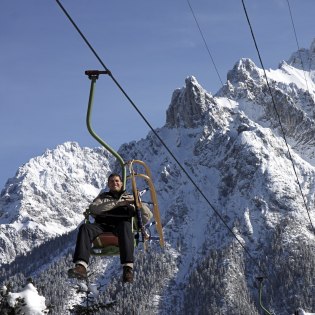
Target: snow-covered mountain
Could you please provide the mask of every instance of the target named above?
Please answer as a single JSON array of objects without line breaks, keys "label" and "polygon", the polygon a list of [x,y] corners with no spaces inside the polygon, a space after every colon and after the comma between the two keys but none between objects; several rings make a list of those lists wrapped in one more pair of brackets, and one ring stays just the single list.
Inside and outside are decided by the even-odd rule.
[{"label": "snow-covered mountain", "polygon": [[91,200],[97,195],[106,182],[112,160],[103,149],[82,148],[76,143],[67,142],[53,150],[48,150],[41,156],[32,159],[27,163],[19,168],[14,178],[9,179],[1,193],[0,202],[0,257],[2,263],[9,263],[18,255],[24,254],[43,243],[57,236],[73,231],[83,218],[82,214]]},{"label": "snow-covered mountain", "polygon": [[[193,76],[186,78],[184,87],[175,90],[166,114],[166,124],[156,131],[177,158],[207,199],[202,196],[151,131],[146,138],[121,145],[119,152],[126,159],[142,159],[150,166],[156,185],[167,244],[165,252],[138,253],[136,264],[136,280],[128,298],[129,311],[134,304],[145,314],[260,314],[256,276],[266,276],[263,294],[264,305],[276,314],[292,314],[299,306],[309,312],[315,309],[315,299],[313,277],[315,270],[314,242],[315,238],[315,149],[314,144],[315,102],[315,40],[309,48],[295,53],[275,70],[266,70],[268,86],[263,71],[249,59],[240,59],[228,74],[226,83],[214,96],[206,91]],[[14,262],[15,256],[32,252],[33,248],[59,235],[72,231],[82,219],[83,210],[104,185],[109,172],[118,166],[103,150],[82,148],[76,143],[67,142],[22,166],[14,177],[7,182],[0,199],[1,259],[3,263]],[[122,296],[116,278],[115,260],[98,260],[97,275],[105,271],[108,295]],[[68,295],[62,303],[66,305],[71,299]],[[53,266],[40,266],[45,271]]]}]

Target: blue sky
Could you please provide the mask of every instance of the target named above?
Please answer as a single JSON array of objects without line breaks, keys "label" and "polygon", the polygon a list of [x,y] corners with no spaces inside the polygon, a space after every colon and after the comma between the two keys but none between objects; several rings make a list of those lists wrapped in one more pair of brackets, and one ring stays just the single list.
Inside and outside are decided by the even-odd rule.
[{"label": "blue sky", "polygon": [[[0,1],[0,34],[1,44],[0,67],[0,190],[9,177],[13,177],[18,168],[32,158],[67,141],[76,141],[82,146],[97,147],[98,143],[87,132],[85,119],[90,82],[84,74],[87,69],[103,69],[99,63],[62,12],[54,0],[25,0]],[[165,122],[165,114],[174,89],[182,87],[187,76],[194,75],[202,86],[213,94],[220,88],[221,84],[212,64],[186,0],[134,1],[94,0],[63,0],[63,4],[114,76],[154,127],[162,127]],[[241,0],[190,0],[223,82],[225,82],[227,73],[240,58],[245,57],[260,65],[243,10]],[[277,68],[280,61],[288,59],[297,48],[288,8],[288,0],[246,0],[246,5],[263,61],[266,68]],[[109,78],[104,75],[97,82],[92,122],[97,133],[116,149],[123,143],[145,137],[149,129]],[[300,48],[308,48],[315,37],[315,0],[290,0],[290,3]]]}]

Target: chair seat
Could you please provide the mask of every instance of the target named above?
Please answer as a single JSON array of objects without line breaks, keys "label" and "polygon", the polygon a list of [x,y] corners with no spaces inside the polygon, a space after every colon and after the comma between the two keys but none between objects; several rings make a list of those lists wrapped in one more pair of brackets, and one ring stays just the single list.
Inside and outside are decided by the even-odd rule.
[{"label": "chair seat", "polygon": [[119,246],[118,241],[118,237],[112,233],[110,232],[104,232],[95,238],[93,242],[93,248],[101,248],[109,246]]}]

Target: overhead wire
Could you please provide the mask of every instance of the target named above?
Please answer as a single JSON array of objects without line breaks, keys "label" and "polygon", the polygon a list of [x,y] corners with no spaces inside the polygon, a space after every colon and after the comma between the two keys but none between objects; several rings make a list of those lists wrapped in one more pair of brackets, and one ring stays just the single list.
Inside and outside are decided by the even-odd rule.
[{"label": "overhead wire", "polygon": [[[296,43],[297,46],[303,72],[304,77],[307,89],[310,95],[311,95],[309,87],[307,78],[306,77],[304,64],[299,44],[296,30],[295,25],[291,8],[289,1],[290,0],[287,0],[287,3],[289,11],[291,22],[293,30]],[[311,66],[311,59],[310,61],[310,68]]]},{"label": "overhead wire", "polygon": [[248,14],[244,0],[240,0],[242,1],[243,8],[250,30],[258,56],[261,66],[263,70],[268,90],[270,94],[273,106],[276,114],[285,144],[287,148],[288,155],[292,165],[294,173],[296,178],[300,193],[302,197],[304,205],[306,209],[311,226],[313,230],[314,235],[315,233],[315,229],[311,219],[310,213],[302,188],[297,172],[292,156],[291,151],[289,146],[284,128],[282,124],[280,115],[278,111],[274,97],[270,86],[269,83],[266,72],[260,53],[255,36],[253,30]]},{"label": "overhead wire", "polygon": [[[224,84],[215,62],[215,61],[211,53],[208,45],[206,40],[199,22],[198,21],[197,17],[189,0],[186,0],[196,24],[203,41],[205,47],[208,53],[210,59],[221,84],[222,87],[224,87]],[[231,106],[232,106],[232,103],[229,97],[227,99]]]},{"label": "overhead wire", "polygon": [[[222,81],[221,77],[218,71],[215,63],[214,58],[213,58],[208,45],[205,39],[205,37],[199,23],[195,13],[189,0],[187,0],[188,5],[195,21],[207,51],[218,76],[222,86],[224,85]],[[299,187],[301,192],[301,186],[299,181],[297,177]],[[296,175],[297,176],[297,174],[294,165],[293,165],[294,171]],[[303,200],[303,201],[305,205],[305,201],[303,193],[302,194]],[[269,84],[267,78],[266,79],[269,89],[270,90]],[[261,62],[263,70],[264,69],[265,69],[262,63],[262,60]],[[258,51],[260,59],[261,60],[259,49]],[[291,16],[292,22],[293,24],[292,14],[291,12]],[[292,157],[291,159],[292,164],[293,162]],[[285,140],[285,141],[287,145],[286,137]],[[302,61],[301,55],[300,57],[301,61]],[[312,226],[312,221],[310,221]],[[291,156],[289,151],[290,158]],[[265,76],[266,78],[266,74],[265,72]],[[307,211],[308,209],[306,205]],[[305,77],[305,72],[304,75]],[[305,79],[306,81],[306,76]],[[272,97],[273,99],[273,94]],[[281,120],[280,123],[281,125]]]},{"label": "overhead wire", "polygon": [[211,60],[218,77],[223,87],[224,84],[222,80],[219,72],[213,57],[211,53],[206,40],[204,36],[201,28],[198,21],[193,9],[191,5],[189,0],[187,0],[188,5],[193,16],[197,26],[200,34],[204,43],[206,49]]},{"label": "overhead wire", "polygon": [[[213,58],[206,40],[201,27],[198,21],[197,17],[189,0],[186,0],[197,26],[200,34],[204,43],[206,49],[208,53],[212,63],[218,76],[223,88],[224,84],[222,80],[215,62]],[[267,279],[269,278],[265,272],[264,273],[264,277],[261,277]],[[231,100],[228,98],[229,103],[231,104]],[[259,269],[261,270],[260,266],[259,264]],[[249,256],[251,256],[250,253]],[[255,262],[257,263],[256,260]],[[243,247],[244,249],[244,246]],[[248,252],[247,253],[248,255]]]},{"label": "overhead wire", "polygon": [[154,129],[152,126],[129,96],[114,77],[112,73],[106,66],[93,47],[76,24],[59,0],[55,0],[61,9],[75,28],[94,55],[106,71],[108,71],[108,74],[117,86],[140,116],[151,130],[173,159],[196,189],[201,195],[214,212],[219,218],[224,225],[234,237],[261,272],[265,275],[265,272],[256,260],[250,253],[233,231],[228,225],[225,221],[222,216],[219,212],[212,204],[200,188],[189,174],[169,148],[163,140]]}]

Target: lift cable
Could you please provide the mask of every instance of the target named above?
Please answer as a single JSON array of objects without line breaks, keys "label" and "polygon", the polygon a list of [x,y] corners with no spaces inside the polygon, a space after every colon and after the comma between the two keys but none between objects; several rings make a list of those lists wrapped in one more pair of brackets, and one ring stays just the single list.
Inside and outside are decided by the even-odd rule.
[{"label": "lift cable", "polygon": [[267,76],[265,68],[263,64],[259,49],[256,40],[250,21],[244,1],[245,0],[241,0],[246,17],[251,33],[254,43],[260,62],[261,66],[263,70],[266,82],[269,92],[271,96],[273,106],[275,110],[283,137],[284,140],[287,148],[289,158],[292,164],[293,169],[296,177],[300,193],[302,197],[304,205],[306,209],[310,223],[314,233],[315,235],[315,229],[312,222],[309,210],[307,204],[306,199],[303,193],[302,188],[296,169],[287,140],[285,132],[281,122],[280,115],[277,109],[274,98]]},{"label": "lift cable", "polygon": [[[213,57],[211,53],[208,45],[204,35],[197,18],[191,5],[189,0],[187,0],[188,5],[198,28],[200,34],[204,43],[204,44],[209,56],[214,68],[221,83],[222,89],[224,86],[224,84],[217,67]],[[233,105],[231,100],[228,96],[227,98],[227,102],[228,101],[231,107],[233,107]]]},{"label": "lift cable", "polygon": [[262,268],[255,258],[251,255],[249,251],[243,244],[233,231],[224,220],[222,216],[218,211],[211,203],[193,179],[178,160],[167,145],[153,128],[152,126],[137,107],[135,103],[131,99],[128,95],[113,76],[109,69],[105,65],[92,46],[87,39],[80,30],[68,13],[62,5],[59,0],[56,0],[57,3],[72,24],[78,32],[82,38],[91,50],[97,59],[104,68],[115,83],[144,121],[161,143],[177,164],[193,185],[205,200],[222,222],[224,225],[234,237],[254,263],[265,276],[267,278],[266,272]]},{"label": "lift cable", "polygon": [[[296,43],[297,45],[299,56],[301,61],[301,65],[303,70],[303,73],[307,89],[310,95],[311,95],[308,83],[305,72],[306,71],[304,66],[304,62],[303,62],[300,48],[299,44],[296,30],[295,25],[293,18],[291,7],[289,1],[290,0],[287,0],[288,7],[291,21],[292,26],[295,38]],[[311,66],[311,59],[310,61],[310,68]]]},{"label": "lift cable", "polygon": [[193,9],[191,5],[189,0],[187,0],[187,2],[193,16],[197,26],[200,34],[202,38],[206,49],[214,67],[218,77],[223,87],[224,84],[222,80],[213,58],[209,48],[202,31],[200,26]]},{"label": "lift cable", "polygon": [[[187,2],[190,8],[190,10],[193,16],[198,28],[200,34],[202,38],[211,60],[218,76],[220,81],[221,81],[222,87],[224,86],[223,82],[220,75],[218,71],[214,60],[210,52],[210,50],[203,34],[203,32],[201,28],[197,18],[191,5],[189,1],[190,0],[187,0]],[[268,279],[268,277],[266,276],[262,277],[258,277],[262,280],[261,281],[265,278]],[[228,98],[229,103],[231,104],[231,100]],[[260,302],[261,304],[261,301]]]}]

